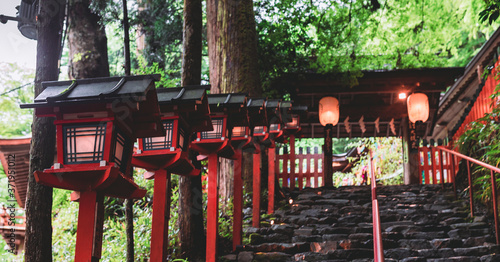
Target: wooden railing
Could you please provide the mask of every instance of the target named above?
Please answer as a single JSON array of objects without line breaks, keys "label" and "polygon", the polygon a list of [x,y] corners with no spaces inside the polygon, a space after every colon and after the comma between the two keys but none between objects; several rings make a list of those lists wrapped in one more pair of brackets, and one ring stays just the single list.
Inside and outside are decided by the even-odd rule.
[{"label": "wooden railing", "polygon": [[317,188],[323,186],[323,170],[322,166],[323,158],[323,154],[319,151],[318,147],[310,148],[298,148],[298,153],[294,152],[295,150],[288,151],[288,147],[282,147],[276,149],[276,159],[275,172],[281,187],[288,187],[292,189],[296,188],[301,189],[307,187]]},{"label": "wooden railing", "polygon": [[[492,194],[492,201],[494,216],[496,241],[497,245],[500,244],[499,220],[498,216],[497,195],[497,187],[496,182],[495,173],[500,173],[500,168],[493,166],[483,162],[464,155],[442,146],[438,146],[433,149],[445,153],[453,155],[450,165],[452,170],[452,174],[454,174],[455,169],[455,163],[458,163],[457,159],[465,160],[466,162],[468,177],[469,192],[470,202],[470,208],[471,216],[474,216],[474,200],[473,202],[474,190],[472,176],[470,168],[471,163],[478,165],[490,170],[490,179]],[[452,178],[455,194],[456,190],[455,180],[453,175]]]}]

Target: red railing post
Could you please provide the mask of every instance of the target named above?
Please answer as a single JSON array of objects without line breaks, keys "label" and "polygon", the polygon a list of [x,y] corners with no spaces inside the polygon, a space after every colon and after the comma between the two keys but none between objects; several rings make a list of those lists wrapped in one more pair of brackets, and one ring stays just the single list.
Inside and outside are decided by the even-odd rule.
[{"label": "red railing post", "polygon": [[260,160],[261,162],[261,156],[260,152],[258,153],[254,153],[253,156],[253,204],[253,210],[252,227],[259,228],[260,226],[260,203],[261,181],[261,165]]},{"label": "red railing post", "polygon": [[497,195],[496,182],[494,172],[495,171],[491,170],[491,175],[492,193],[493,207],[494,213],[495,231],[496,241],[497,245],[500,244],[499,231],[499,221],[498,216],[497,199]]},{"label": "red railing post", "polygon": [[290,135],[290,171],[289,175],[290,179],[290,188],[291,190],[295,189],[296,182],[295,181],[295,158],[296,160],[295,151],[295,137],[294,135]]},{"label": "red railing post", "polygon": [[436,150],[439,156],[440,175],[441,184],[443,189],[444,189],[445,185],[444,177],[443,162],[443,156],[442,158],[443,151],[439,150]]},{"label": "red railing post", "polygon": [[237,156],[233,163],[234,165],[234,181],[233,186],[234,190],[233,205],[233,251],[235,251],[237,246],[242,244],[242,230],[243,216],[242,212],[243,204],[243,191],[242,170],[241,166],[242,162],[242,153],[240,149],[237,149]]},{"label": "red railing post", "polygon": [[270,147],[268,150],[268,168],[269,172],[268,177],[268,214],[272,214],[274,213],[274,209],[275,181],[275,163],[276,165],[275,156],[275,147]]},{"label": "red railing post", "polygon": [[371,149],[370,151],[370,168],[371,182],[372,204],[372,218],[373,232],[374,254],[374,261],[379,262],[383,262],[384,260],[382,240],[381,231],[380,220],[379,209],[376,190],[376,176],[374,171],[373,162],[372,160],[373,156]]},{"label": "red railing post", "polygon": [[455,170],[455,156],[453,154],[449,153],[450,158],[451,172],[451,178],[453,185],[453,187],[455,199],[456,201],[458,198],[456,187],[456,183],[455,178],[456,175]]},{"label": "red railing post", "polygon": [[467,166],[468,178],[469,190],[470,206],[471,216],[474,216],[474,212],[473,195],[473,183],[470,168],[470,163],[467,159]]},{"label": "red railing post", "polygon": [[213,262],[217,261],[217,247],[218,225],[218,157],[216,153],[213,153],[208,156],[208,184],[207,191],[208,189],[207,210],[207,228],[206,251],[206,262]]}]

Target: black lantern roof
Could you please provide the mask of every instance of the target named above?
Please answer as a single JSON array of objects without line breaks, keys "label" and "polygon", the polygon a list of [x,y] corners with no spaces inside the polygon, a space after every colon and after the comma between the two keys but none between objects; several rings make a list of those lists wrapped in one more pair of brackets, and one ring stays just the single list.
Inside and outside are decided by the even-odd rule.
[{"label": "black lantern roof", "polygon": [[243,93],[233,93],[231,94],[212,94],[208,95],[208,100],[210,107],[212,113],[221,112],[227,112],[228,116],[228,121],[230,126],[248,126],[247,101],[247,95]]},{"label": "black lantern roof", "polygon": [[[121,119],[124,123],[128,123],[137,137],[162,136],[164,132],[160,122],[155,81],[159,79],[159,75],[143,75],[139,76],[111,77],[65,81],[43,82],[42,85],[44,89],[35,99],[33,104],[22,104],[20,108],[35,108],[35,114],[38,116],[55,116],[59,119],[62,119],[64,114],[78,114],[102,112],[106,112],[106,115],[99,114],[99,117],[116,117]],[[85,115],[76,115],[77,118],[85,118]]]},{"label": "black lantern roof", "polygon": [[266,101],[265,105],[267,113],[267,117],[269,124],[281,124],[282,122],[281,116],[280,107],[281,100],[277,99],[271,99]]},{"label": "black lantern roof", "polygon": [[177,88],[163,88],[157,89],[158,97],[158,101],[161,113],[176,112],[183,117],[193,132],[206,131],[212,130],[212,126],[210,116],[210,110],[206,91],[209,90],[210,86],[206,85],[204,86],[189,86]]},{"label": "black lantern roof", "polygon": [[266,100],[263,98],[250,98],[247,105],[248,107],[250,121],[250,125],[253,127],[258,126],[266,126],[268,125],[266,108],[265,109]]},{"label": "black lantern roof", "polygon": [[308,112],[308,108],[307,106],[299,105],[293,105],[293,101],[281,101],[280,104],[280,108],[281,116],[283,123],[287,123],[292,122],[292,117],[293,115],[297,115],[301,117],[306,117]]}]

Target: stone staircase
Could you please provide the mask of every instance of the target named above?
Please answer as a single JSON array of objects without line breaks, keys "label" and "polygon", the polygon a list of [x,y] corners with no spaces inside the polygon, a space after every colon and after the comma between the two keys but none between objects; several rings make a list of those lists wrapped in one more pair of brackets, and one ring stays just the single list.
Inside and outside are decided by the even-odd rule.
[{"label": "stone staircase", "polygon": [[[222,257],[221,261],[358,261],[373,261],[373,247],[371,205],[371,192],[369,186],[359,186],[328,189],[312,189],[296,190],[288,193],[293,202],[280,208],[270,220],[264,222],[261,228],[244,228],[245,234],[250,237],[250,244],[239,247],[236,253]],[[405,261],[410,262],[431,261],[435,262],[454,261],[500,261],[500,246],[495,245],[495,237],[490,217],[482,215],[470,219],[468,211],[468,204],[466,200],[455,200],[450,184],[443,190],[440,185],[412,185],[410,186],[387,186],[378,188],[378,194],[385,261]]]}]

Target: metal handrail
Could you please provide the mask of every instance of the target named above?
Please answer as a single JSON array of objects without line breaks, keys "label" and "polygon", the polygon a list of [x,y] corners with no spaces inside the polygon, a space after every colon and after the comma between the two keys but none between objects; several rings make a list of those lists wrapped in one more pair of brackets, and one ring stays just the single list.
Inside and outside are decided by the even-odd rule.
[{"label": "metal handrail", "polygon": [[[470,206],[471,212],[471,216],[474,216],[473,203],[473,195],[472,178],[470,168],[470,162],[481,166],[486,168],[490,170],[491,174],[492,193],[493,209],[494,215],[495,229],[496,243],[500,245],[499,222],[497,204],[497,193],[495,176],[495,172],[500,174],[500,168],[493,166],[483,162],[462,154],[449,149],[443,146],[436,146],[437,149],[454,155],[458,157],[467,161],[467,167],[469,188]],[[451,159],[452,175],[455,176],[454,170],[455,162],[454,156]],[[456,188],[455,179],[453,179],[454,188]],[[442,183],[445,182],[441,179]]]},{"label": "metal handrail", "polygon": [[374,259],[375,262],[384,262],[383,248],[381,231],[380,218],[379,208],[376,191],[377,187],[376,182],[376,178],[372,160],[373,156],[372,150],[369,151],[370,157],[370,172],[372,200],[372,223],[373,227]]}]

